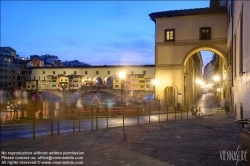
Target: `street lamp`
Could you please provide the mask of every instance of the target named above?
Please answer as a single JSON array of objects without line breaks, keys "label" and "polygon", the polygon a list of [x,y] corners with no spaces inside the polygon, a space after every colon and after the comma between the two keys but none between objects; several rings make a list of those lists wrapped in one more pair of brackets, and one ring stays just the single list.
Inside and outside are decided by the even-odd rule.
[{"label": "street lamp", "polygon": [[126,75],[127,74],[123,71],[119,72],[119,77],[121,81],[121,105],[123,102],[123,95],[124,85],[123,81]]},{"label": "street lamp", "polygon": [[213,78],[214,81],[217,82],[221,79],[220,78],[218,75],[215,75]]}]

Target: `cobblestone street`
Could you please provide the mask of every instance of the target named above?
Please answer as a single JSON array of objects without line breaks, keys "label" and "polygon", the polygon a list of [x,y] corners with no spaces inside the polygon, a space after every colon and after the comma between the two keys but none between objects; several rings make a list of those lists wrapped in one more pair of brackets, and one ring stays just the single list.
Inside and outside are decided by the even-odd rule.
[{"label": "cobblestone street", "polygon": [[223,110],[214,110],[214,112],[199,118],[187,119],[157,123],[136,125],[132,126],[117,127],[106,129],[102,129],[95,131],[84,131],[77,133],[64,134],[60,136],[42,136],[38,137],[34,140],[28,139],[10,142],[1,145],[1,150],[6,152],[25,151],[35,152],[36,151],[46,151],[50,152],[54,151],[63,152],[79,151],[85,153],[82,160],[84,165],[127,165],[174,165],[188,165],[192,166],[199,165],[242,165],[241,161],[227,160],[223,160],[220,155],[220,151],[228,150],[229,151],[237,151],[240,145],[240,140],[241,126],[234,123],[234,117],[230,115],[226,115]]}]

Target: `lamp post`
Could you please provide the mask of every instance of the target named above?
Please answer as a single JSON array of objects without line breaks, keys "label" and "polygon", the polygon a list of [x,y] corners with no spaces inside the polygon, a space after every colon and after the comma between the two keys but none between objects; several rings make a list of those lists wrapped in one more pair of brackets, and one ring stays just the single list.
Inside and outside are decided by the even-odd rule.
[{"label": "lamp post", "polygon": [[[63,94],[62,103],[62,112],[64,112],[64,107],[65,103],[64,105],[65,99],[65,90],[67,86],[67,82],[60,82],[60,86],[63,90],[62,96]],[[58,135],[60,135],[60,117],[61,113],[59,113],[58,116]]]},{"label": "lamp post", "polygon": [[121,104],[123,104],[123,94],[124,86],[124,82],[123,81],[126,75],[127,74],[123,71],[122,71],[120,72],[119,73],[119,77],[121,81]]}]

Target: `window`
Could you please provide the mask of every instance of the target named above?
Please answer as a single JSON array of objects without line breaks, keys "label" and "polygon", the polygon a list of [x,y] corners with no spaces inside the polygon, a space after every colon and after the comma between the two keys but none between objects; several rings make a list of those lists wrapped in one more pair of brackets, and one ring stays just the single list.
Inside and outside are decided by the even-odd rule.
[{"label": "window", "polygon": [[74,74],[77,74],[77,71],[74,71]]},{"label": "window", "polygon": [[20,76],[17,76],[17,80],[20,80]]},{"label": "window", "polygon": [[107,74],[110,74],[110,71],[107,71]]},{"label": "window", "polygon": [[200,29],[200,40],[210,40],[211,38],[211,28],[209,27],[203,27],[201,28]]},{"label": "window", "polygon": [[32,74],[32,71],[29,71],[29,74]]},{"label": "window", "polygon": [[146,74],[146,71],[143,71],[143,74]]},{"label": "window", "polygon": [[165,41],[175,41],[175,29],[165,29]]},{"label": "window", "polygon": [[53,74],[55,74],[55,71],[53,71]]},{"label": "window", "polygon": [[96,71],[96,74],[99,74],[99,71]]},{"label": "window", "polygon": [[64,72],[62,73],[66,75],[66,71],[62,71]]},{"label": "window", "polygon": [[88,71],[85,71],[85,74],[88,74]]},{"label": "window", "polygon": [[43,71],[43,74],[45,74],[45,71]]}]

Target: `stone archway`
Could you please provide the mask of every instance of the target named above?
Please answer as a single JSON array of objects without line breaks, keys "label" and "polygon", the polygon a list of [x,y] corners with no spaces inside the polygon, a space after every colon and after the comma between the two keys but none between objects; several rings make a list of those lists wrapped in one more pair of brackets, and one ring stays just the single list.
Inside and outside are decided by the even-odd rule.
[{"label": "stone archway", "polygon": [[105,81],[105,86],[108,87],[112,87],[113,85],[113,77],[107,77],[103,80]]},{"label": "stone archway", "polygon": [[225,49],[224,52],[221,48],[211,45],[205,44],[207,45],[199,45],[195,47],[194,47],[189,51],[186,53],[183,59],[182,64],[184,65],[186,64],[188,59],[196,53],[202,51],[210,51],[215,53],[220,56],[225,63],[228,64],[227,62],[226,51]]},{"label": "stone archway", "polygon": [[96,86],[103,86],[103,81],[101,77],[95,77],[93,80],[93,85]]},{"label": "stone archway", "polygon": [[178,91],[176,87],[172,86],[167,86],[164,91],[165,105],[169,107],[171,107],[175,106],[178,101],[177,97],[178,93]]}]

